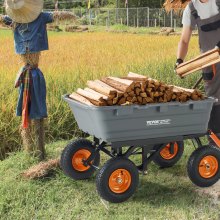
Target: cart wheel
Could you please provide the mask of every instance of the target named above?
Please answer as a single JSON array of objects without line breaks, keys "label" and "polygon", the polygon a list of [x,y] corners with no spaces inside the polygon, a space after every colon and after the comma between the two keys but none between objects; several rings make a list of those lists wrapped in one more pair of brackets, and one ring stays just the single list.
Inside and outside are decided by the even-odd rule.
[{"label": "cart wheel", "polygon": [[205,147],[201,147],[194,151],[189,159],[187,168],[189,177],[194,184],[201,187],[208,187],[214,185],[220,178],[220,151],[217,147],[211,146],[203,146]]},{"label": "cart wheel", "polygon": [[[95,149],[93,146],[91,141],[84,139],[80,139],[75,141],[74,141],[67,145],[65,149],[64,149],[62,153],[60,162],[62,170],[63,170],[66,175],[76,180],[86,179],[90,178],[95,171],[95,168],[94,168],[90,166],[85,166],[82,161],[88,159],[91,154],[95,153]],[[93,161],[93,165],[98,166],[99,166],[100,160],[100,154],[98,153],[96,157]]]},{"label": "cart wheel", "polygon": [[109,160],[102,168],[99,172],[96,179],[96,184],[97,190],[99,194],[103,199],[113,203],[119,203],[124,201],[130,198],[134,193],[138,185],[139,181],[139,176],[137,168],[133,162],[128,159],[124,158],[120,157],[122,158],[114,158]]},{"label": "cart wheel", "polygon": [[153,160],[156,164],[162,168],[166,168],[174,166],[180,159],[184,151],[184,143],[182,142],[175,142],[174,145],[174,151],[172,154],[170,151],[171,144],[167,144],[167,146],[163,148]]}]

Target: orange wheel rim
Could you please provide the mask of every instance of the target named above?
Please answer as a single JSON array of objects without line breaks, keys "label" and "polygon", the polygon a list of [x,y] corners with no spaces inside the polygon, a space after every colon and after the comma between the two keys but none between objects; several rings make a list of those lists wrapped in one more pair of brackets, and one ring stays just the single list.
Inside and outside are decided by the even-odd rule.
[{"label": "orange wheel rim", "polygon": [[210,178],[214,177],[218,171],[218,161],[216,157],[210,155],[205,157],[200,161],[199,168],[199,173],[201,176],[202,177],[207,179]]},{"label": "orange wheel rim", "polygon": [[178,145],[175,141],[174,146],[174,151],[173,155],[172,153],[170,153],[171,144],[169,144],[160,151],[160,153],[161,157],[167,160],[171,160],[172,159],[177,155],[178,151]]},{"label": "orange wheel rim", "polygon": [[91,154],[91,152],[85,149],[80,149],[82,150],[78,150],[73,156],[72,159],[72,165],[75,170],[82,172],[86,171],[91,167],[89,166],[86,167],[83,163],[83,160],[87,160]]},{"label": "orange wheel rim", "polygon": [[111,175],[109,179],[109,187],[111,191],[118,194],[126,192],[129,188],[131,184],[131,176],[130,172],[125,169],[116,169]]}]

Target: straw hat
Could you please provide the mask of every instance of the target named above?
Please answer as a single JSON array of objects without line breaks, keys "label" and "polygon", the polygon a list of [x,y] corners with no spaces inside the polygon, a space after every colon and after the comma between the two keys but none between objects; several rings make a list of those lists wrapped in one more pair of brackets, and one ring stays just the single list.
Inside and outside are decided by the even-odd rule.
[{"label": "straw hat", "polygon": [[29,23],[35,20],[40,14],[43,8],[43,0],[6,0],[6,11],[10,18],[17,23]]},{"label": "straw hat", "polygon": [[166,0],[163,6],[164,6],[164,7],[167,12],[171,11],[172,8],[175,12],[177,12],[180,10],[180,12],[182,8],[183,9],[187,6],[190,1],[191,0]]}]

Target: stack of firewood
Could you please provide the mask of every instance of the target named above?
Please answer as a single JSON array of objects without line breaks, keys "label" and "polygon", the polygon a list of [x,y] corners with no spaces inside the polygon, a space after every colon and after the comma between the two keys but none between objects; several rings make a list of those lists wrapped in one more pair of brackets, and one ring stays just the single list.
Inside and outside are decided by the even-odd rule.
[{"label": "stack of firewood", "polygon": [[69,97],[73,99],[88,105],[102,106],[123,105],[128,105],[135,104],[144,105],[150,103],[164,103],[173,101],[184,102],[191,100],[201,100],[205,98],[203,94],[199,90],[189,89],[184,88],[171,85],[167,85],[164,83],[159,81],[145,76],[130,72],[127,77],[123,77],[119,78],[115,77],[107,77],[100,80],[90,81],[87,82],[87,88],[83,89],[79,88],[76,92],[72,93]]}]

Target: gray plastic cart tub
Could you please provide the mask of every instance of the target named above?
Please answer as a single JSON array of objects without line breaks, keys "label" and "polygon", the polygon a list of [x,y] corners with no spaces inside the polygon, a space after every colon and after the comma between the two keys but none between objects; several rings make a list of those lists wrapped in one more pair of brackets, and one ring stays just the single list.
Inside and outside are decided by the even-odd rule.
[{"label": "gray plastic cart tub", "polygon": [[162,138],[188,135],[205,134],[207,131],[210,115],[213,105],[216,100],[214,98],[210,98],[200,101],[189,101],[185,103],[174,102],[142,105],[120,106],[107,106],[103,107],[89,106],[86,105],[71,99],[65,94],[64,99],[69,105],[74,115],[78,125],[81,130],[106,142],[124,142],[122,141]]}]

